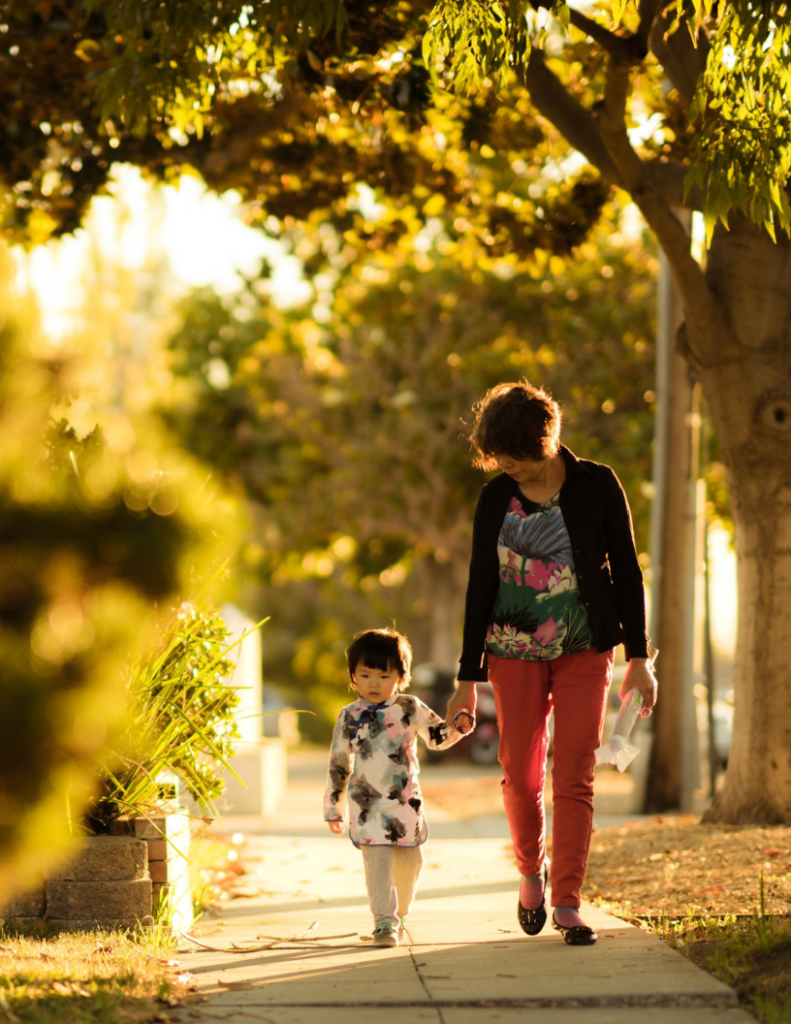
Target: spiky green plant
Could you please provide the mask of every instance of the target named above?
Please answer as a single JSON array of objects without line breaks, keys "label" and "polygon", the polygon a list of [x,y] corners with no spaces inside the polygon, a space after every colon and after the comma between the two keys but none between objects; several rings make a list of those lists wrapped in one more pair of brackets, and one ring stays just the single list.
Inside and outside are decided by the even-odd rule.
[{"label": "spiky green plant", "polygon": [[223,790],[223,770],[234,773],[228,762],[239,734],[234,715],[239,703],[239,691],[230,683],[234,668],[231,651],[241,640],[230,644],[224,621],[215,610],[186,603],[174,610],[161,630],[160,643],[153,651],[140,655],[131,665],[127,679],[127,720],[120,744],[101,766],[100,793],[85,820],[91,833],[107,831],[113,820],[124,815],[151,815],[162,801],[162,777],[175,773],[194,800],[210,806]]}]

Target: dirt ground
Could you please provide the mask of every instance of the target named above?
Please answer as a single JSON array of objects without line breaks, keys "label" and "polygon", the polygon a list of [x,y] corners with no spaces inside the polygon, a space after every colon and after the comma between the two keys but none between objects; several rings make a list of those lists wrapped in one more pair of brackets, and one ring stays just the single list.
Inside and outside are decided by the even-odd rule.
[{"label": "dirt ground", "polygon": [[702,824],[699,817],[689,816],[660,817],[594,830],[583,896],[621,914],[630,912],[636,916],[682,916],[692,910],[709,915],[749,915],[759,907],[762,872],[764,881],[765,913],[773,915],[788,914],[791,907],[791,827],[728,826]]},{"label": "dirt ground", "polygon": [[[673,917],[686,916],[690,910],[711,916],[749,915],[759,907],[761,875],[763,871],[766,914],[777,915],[791,913],[791,827],[703,825],[698,816],[651,817],[622,825],[594,829],[583,896],[622,916],[657,917],[663,914]],[[503,813],[499,778],[494,775],[423,782],[422,788],[426,801],[461,819]],[[625,813],[630,787],[629,777],[613,772],[597,778],[596,808],[600,812]]]}]

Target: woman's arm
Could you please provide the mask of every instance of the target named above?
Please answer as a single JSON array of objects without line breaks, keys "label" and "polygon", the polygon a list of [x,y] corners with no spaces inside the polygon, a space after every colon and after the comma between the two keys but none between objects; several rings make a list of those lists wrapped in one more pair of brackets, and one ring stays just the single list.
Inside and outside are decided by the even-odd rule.
[{"label": "woman's arm", "polygon": [[465,680],[466,681],[459,680],[455,691],[447,705],[446,716],[446,720],[452,722],[459,711],[465,711],[474,717],[477,701],[476,682]]},{"label": "woman's arm", "polygon": [[656,703],[657,695],[657,681],[653,672],[653,659],[632,657],[628,663],[626,672],[620,690],[620,695],[622,700],[630,689],[635,688],[641,692],[644,701],[641,711],[642,717],[647,717]]},{"label": "woman's arm", "polygon": [[485,486],[479,498],[474,515],[471,559],[466,597],[462,652],[458,676],[464,680],[486,681],[488,677],[485,655],[485,643],[491,610],[496,599],[499,582],[499,563],[497,540],[513,488],[510,478],[498,477]]},{"label": "woman's arm", "polygon": [[623,631],[623,640],[627,661],[636,658],[644,660],[648,657],[648,641],[646,629],[644,582],[636,551],[631,517],[625,494],[615,474],[608,467],[602,481],[603,488],[603,517],[607,547],[607,553],[618,615]]}]

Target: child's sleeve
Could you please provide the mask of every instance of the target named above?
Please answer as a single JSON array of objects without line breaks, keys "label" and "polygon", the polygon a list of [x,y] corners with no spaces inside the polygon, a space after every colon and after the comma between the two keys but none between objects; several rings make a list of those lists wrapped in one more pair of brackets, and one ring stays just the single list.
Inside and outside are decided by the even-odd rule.
[{"label": "child's sleeve", "polygon": [[347,711],[343,710],[339,716],[334,730],[331,748],[327,782],[324,798],[324,821],[343,821],[346,813],[348,780],[350,775],[353,755],[351,746]]},{"label": "child's sleeve", "polygon": [[430,750],[445,750],[452,746],[461,739],[463,734],[451,727],[432,710],[420,700],[416,700],[417,714],[417,730]]}]

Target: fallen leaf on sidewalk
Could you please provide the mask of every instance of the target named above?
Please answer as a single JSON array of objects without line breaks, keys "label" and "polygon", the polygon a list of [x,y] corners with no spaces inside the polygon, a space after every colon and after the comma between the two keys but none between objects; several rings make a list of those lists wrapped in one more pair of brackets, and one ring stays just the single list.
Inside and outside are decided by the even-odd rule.
[{"label": "fallen leaf on sidewalk", "polygon": [[236,981],[226,982],[220,979],[217,984],[228,989],[237,990],[254,989],[255,985],[248,981]]}]

